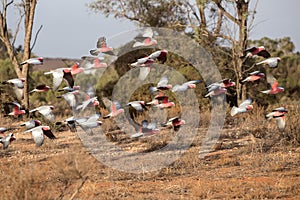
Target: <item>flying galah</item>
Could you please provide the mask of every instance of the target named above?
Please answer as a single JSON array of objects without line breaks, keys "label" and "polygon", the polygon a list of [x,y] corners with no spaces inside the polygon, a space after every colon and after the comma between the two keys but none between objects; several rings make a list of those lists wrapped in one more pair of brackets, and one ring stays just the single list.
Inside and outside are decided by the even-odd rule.
[{"label": "flying galah", "polygon": [[147,109],[145,105],[145,102],[143,101],[133,101],[128,103],[127,104],[127,105],[132,107],[136,110],[140,112],[141,112],[145,109],[146,111]]},{"label": "flying galah", "polygon": [[0,137],[0,143],[4,144],[3,145],[3,149],[7,149],[9,145],[12,141],[16,140],[16,138],[15,138],[13,133],[9,133],[8,135],[4,137]]},{"label": "flying galah", "polygon": [[164,64],[166,62],[167,58],[168,51],[164,49],[162,50],[160,50],[156,51],[149,55],[149,58],[154,60],[157,59],[159,63]]},{"label": "flying galah", "polygon": [[240,107],[233,106],[231,110],[231,116],[235,116],[235,115],[240,113],[244,113],[248,111],[253,109],[253,105],[251,105],[252,101],[252,99],[247,99],[243,101],[239,106]]},{"label": "flying galah", "polygon": [[148,27],[148,28],[145,29],[143,34],[140,36],[135,37],[136,42],[133,45],[133,47],[150,46],[156,45],[157,43],[157,42],[153,37],[154,34],[152,29]]},{"label": "flying galah", "polygon": [[176,105],[174,104],[176,103],[172,102],[169,101],[167,96],[164,96],[159,104],[153,106],[161,109],[167,108],[171,108],[172,107]]},{"label": "flying galah", "polygon": [[25,126],[26,128],[26,130],[28,130],[41,125],[41,121],[37,120],[35,120],[31,119],[31,120],[20,124],[19,126]]},{"label": "flying galah", "polygon": [[12,86],[16,95],[16,96],[18,100],[22,100],[23,98],[24,90],[24,86],[25,78],[14,78],[16,79],[12,79],[2,82],[2,84],[8,84]]},{"label": "flying galah", "polygon": [[276,94],[280,93],[284,91],[284,88],[279,86],[278,85],[278,81],[270,74],[268,74],[267,77],[267,82],[271,85],[271,89],[263,91],[261,91],[262,93],[269,94]]},{"label": "flying galah", "polygon": [[113,50],[113,48],[112,47],[108,47],[106,42],[106,38],[105,37],[102,37],[98,38],[98,39],[96,47],[98,48],[90,50],[90,54],[94,56],[98,56],[101,53],[109,54],[110,55],[114,55]]},{"label": "flying galah", "polygon": [[283,107],[278,107],[280,108],[273,109],[272,112],[266,115],[266,118],[269,120],[273,118],[276,119],[276,123],[280,131],[283,131],[285,127],[285,117],[284,115],[289,111]]},{"label": "flying galah", "polygon": [[129,137],[134,138],[138,138],[140,137],[153,135],[159,133],[159,129],[157,128],[157,124],[156,122],[148,123],[148,121],[147,120],[143,120],[141,125],[138,131],[138,133],[133,134]]},{"label": "flying galah", "polygon": [[182,124],[183,125],[186,123],[184,119],[183,121],[180,117],[176,116],[177,117],[170,118],[167,122],[162,124],[162,126],[169,126],[173,127],[174,131],[178,131]]},{"label": "flying galah", "polygon": [[29,113],[39,112],[42,116],[43,115],[44,118],[51,122],[54,122],[55,120],[55,115],[54,115],[52,110],[54,109],[54,106],[50,105],[48,106],[41,106],[29,111]]},{"label": "flying galah", "polygon": [[245,58],[246,56],[246,58],[256,56],[254,55],[260,56],[265,58],[269,58],[271,56],[269,52],[267,50],[266,51],[264,46],[263,46],[259,46],[261,47],[252,47],[247,49],[243,51],[244,55],[242,56],[241,57],[241,58]]},{"label": "flying galah", "polygon": [[272,68],[274,68],[278,67],[278,65],[281,60],[281,58],[279,57],[272,57],[270,58],[269,58],[260,62],[256,63],[256,65],[260,65],[262,64],[267,65]]},{"label": "flying galah", "polygon": [[38,92],[45,92],[51,89],[50,87],[44,84],[40,84],[42,85],[35,86],[37,87],[29,92],[29,93]]},{"label": "flying galah", "polygon": [[178,84],[173,87],[172,92],[183,92],[189,89],[193,89],[196,88],[196,84],[201,82],[201,80],[191,80],[193,81],[189,81],[184,83],[180,85],[178,85]]},{"label": "flying galah", "polygon": [[260,72],[261,71],[255,71],[251,73],[248,74],[250,75],[240,82],[253,82],[262,78],[265,77],[265,74]]},{"label": "flying galah", "polygon": [[36,144],[37,147],[39,147],[43,145],[44,141],[44,135],[45,135],[52,140],[57,138],[55,136],[52,132],[49,126],[37,126],[37,127],[30,129],[24,132],[24,133],[28,133],[31,132],[32,134],[33,139]]},{"label": "flying galah", "polygon": [[124,113],[124,109],[122,109],[120,104],[118,103],[120,102],[114,101],[112,102],[111,103],[111,112],[107,115],[103,117],[104,119],[108,118],[115,117],[123,113]]},{"label": "flying galah", "polygon": [[9,113],[3,116],[15,116],[22,115],[28,112],[25,110],[21,110],[21,106],[20,104],[16,102],[11,102],[13,103],[6,103],[9,105],[13,105],[13,110]]},{"label": "flying galah", "polygon": [[43,64],[43,57],[39,57],[37,58],[31,58],[20,63],[20,65],[28,64],[31,65],[39,65]]},{"label": "flying galah", "polygon": [[170,84],[168,84],[168,78],[167,76],[163,76],[157,84],[157,86],[155,87],[150,87],[150,92],[152,93],[158,91],[164,90],[168,90],[172,88],[172,85]]},{"label": "flying galah", "polygon": [[56,91],[61,84],[63,79],[65,79],[70,87],[72,88],[74,85],[74,80],[70,69],[68,68],[57,68],[57,69],[47,72],[43,73],[46,74],[44,75],[51,74],[53,75],[53,91]]}]

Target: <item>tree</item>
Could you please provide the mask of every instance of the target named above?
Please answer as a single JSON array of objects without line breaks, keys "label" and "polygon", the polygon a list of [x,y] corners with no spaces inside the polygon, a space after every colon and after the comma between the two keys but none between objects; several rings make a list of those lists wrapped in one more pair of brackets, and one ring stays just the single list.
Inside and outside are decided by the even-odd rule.
[{"label": "tree", "polygon": [[[22,20],[24,23],[24,41],[23,45],[24,49],[22,57],[22,60],[26,60],[30,58],[32,49],[33,49],[38,34],[41,29],[41,26],[37,33],[34,41],[32,46],[31,40],[32,42],[32,37],[33,25],[37,0],[22,0],[16,3],[12,0],[8,2],[7,0],[1,0],[0,19],[0,40],[4,45],[6,49],[8,55],[13,65],[15,71],[19,79],[20,78],[24,78],[27,80],[28,76],[28,71],[29,67],[27,64],[22,66],[22,69],[20,68],[18,58],[17,52],[15,46],[16,37],[19,32]],[[18,9],[20,18],[14,33],[10,33],[8,27],[7,16],[8,8],[11,6],[16,6]],[[26,81],[24,85],[24,98],[23,103],[28,110],[29,105],[28,86],[28,82]]]},{"label": "tree", "polygon": [[[234,72],[237,85],[236,88],[236,96],[239,101],[246,98],[246,90],[239,82],[243,74],[243,71],[247,69],[244,59],[240,58],[247,45],[248,33],[251,27],[255,12],[249,11],[249,4],[250,0],[197,0],[194,2],[190,1],[172,0],[154,0],[150,1],[136,0],[113,0],[109,1],[103,0],[95,0],[88,5],[93,11],[105,14],[107,17],[112,15],[117,18],[125,18],[136,22],[140,25],[147,26],[159,27],[163,26],[177,30],[183,30],[198,42],[217,54],[223,53],[230,56],[230,64]],[[229,52],[223,49],[222,46],[229,46],[231,47]]]}]

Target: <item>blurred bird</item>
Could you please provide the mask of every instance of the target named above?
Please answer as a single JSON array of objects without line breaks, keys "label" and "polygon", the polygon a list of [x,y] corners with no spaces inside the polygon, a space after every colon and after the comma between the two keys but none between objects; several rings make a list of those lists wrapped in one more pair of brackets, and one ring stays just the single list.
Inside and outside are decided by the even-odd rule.
[{"label": "blurred bird", "polygon": [[206,87],[209,91],[210,88],[215,88],[216,86],[224,88],[235,86],[235,82],[228,78],[224,79],[223,79],[217,82],[211,84]]},{"label": "blurred bird", "polygon": [[75,90],[71,92],[68,92],[60,96],[57,96],[57,98],[64,98],[68,104],[72,109],[75,109],[77,105],[78,99],[77,101],[77,96],[79,93],[79,91],[77,90]]},{"label": "blurred bird", "polygon": [[16,128],[12,128],[0,127],[0,134],[3,134],[7,131],[15,129]]},{"label": "blurred bird", "polygon": [[70,87],[72,88],[74,85],[74,80],[70,69],[68,68],[57,68],[57,69],[49,71],[44,73],[45,75],[50,74],[54,75],[53,76],[53,90],[56,91],[61,84],[63,79],[65,79]]},{"label": "blurred bird", "polygon": [[221,94],[225,94],[227,91],[227,89],[226,88],[222,87],[219,85],[212,85],[214,86],[210,86],[208,90],[204,96],[205,98],[210,97],[217,96]]},{"label": "blurred bird", "polygon": [[81,59],[83,60],[81,64],[81,65],[84,69],[85,72],[87,72],[93,69],[104,68],[105,68],[107,67],[107,63],[103,63],[104,59],[103,57],[96,57],[86,56],[82,56]]},{"label": "blurred bird", "polygon": [[202,81],[200,80],[194,80],[186,82],[181,85],[178,85],[178,84],[173,87],[172,92],[183,92],[189,89],[193,89],[196,88],[196,83],[200,83]]},{"label": "blurred bird", "polygon": [[150,92],[152,93],[158,91],[164,90],[168,90],[172,88],[172,85],[170,84],[168,84],[168,78],[167,76],[163,76],[157,84],[157,86],[155,87],[150,87]]},{"label": "blurred bird", "polygon": [[253,109],[253,105],[251,105],[252,101],[252,99],[247,99],[243,101],[239,106],[240,107],[233,106],[231,110],[231,116],[235,116],[237,114],[246,112]]},{"label": "blurred bird", "polygon": [[6,105],[10,107],[9,105],[11,105],[13,107],[12,111],[7,114],[3,115],[6,116],[15,116],[22,115],[27,113],[29,112],[25,110],[21,110],[21,106],[20,104],[16,102],[11,102],[13,103],[5,103]]},{"label": "blurred bird", "polygon": [[145,102],[143,101],[133,101],[128,103],[127,104],[127,105],[132,107],[136,110],[140,112],[141,112],[145,109],[146,111],[147,109],[145,105]]},{"label": "blurred bird", "polygon": [[118,103],[120,102],[114,101],[112,102],[111,103],[111,112],[107,115],[103,117],[104,119],[108,118],[115,117],[123,113],[124,113],[124,109],[122,109],[120,104]]},{"label": "blurred bird", "polygon": [[3,81],[2,84],[8,84],[12,86],[18,100],[22,100],[23,99],[24,87],[24,83],[26,79],[24,78],[14,78],[16,79],[12,79],[5,81]]},{"label": "blurred bird", "polygon": [[278,87],[278,82],[271,74],[267,74],[267,82],[271,85],[271,89],[263,91],[261,91],[262,93],[269,94],[276,94],[280,93],[284,91],[284,88],[279,86]]},{"label": "blurred bird", "polygon": [[256,63],[256,65],[260,65],[262,64],[267,65],[272,68],[274,68],[278,67],[278,65],[281,60],[281,58],[279,57],[272,57],[270,58],[269,58],[260,62]]},{"label": "blurred bird", "polygon": [[83,72],[84,70],[85,69],[79,66],[81,65],[77,62],[75,63],[70,67],[71,73],[73,75],[75,75]]},{"label": "blurred bird", "polygon": [[72,92],[76,90],[80,90],[80,86],[75,86],[71,87],[62,87],[64,88],[57,90],[60,92],[64,92],[62,91],[68,92]]},{"label": "blurred bird", "polygon": [[143,120],[141,125],[138,131],[138,133],[133,134],[129,137],[133,138],[137,138],[145,136],[148,136],[159,133],[159,129],[157,128],[157,124],[156,122],[148,123],[148,121],[147,120]]},{"label": "blurred bird", "polygon": [[266,115],[266,118],[269,120],[273,118],[276,119],[276,123],[280,131],[283,131],[285,127],[285,117],[284,115],[289,111],[283,107],[278,107],[280,108],[276,108],[272,110],[272,112]]},{"label": "blurred bird", "polygon": [[157,43],[157,42],[153,37],[154,33],[152,29],[148,27],[149,28],[144,29],[144,33],[140,36],[135,37],[136,42],[133,45],[133,47],[150,46],[158,44]]},{"label": "blurred bird", "polygon": [[92,129],[102,125],[102,122],[98,120],[101,116],[101,114],[99,113],[97,114],[95,114],[87,118],[83,118],[77,119],[75,120],[77,125],[79,126],[86,132],[91,135],[93,134],[93,133]]},{"label": "blurred bird", "polygon": [[9,145],[12,141],[16,140],[16,138],[15,138],[13,133],[9,133],[7,136],[3,137],[0,136],[0,143],[4,144],[3,145],[3,149],[7,149]]},{"label": "blurred bird", "polygon": [[52,111],[54,108],[55,107],[51,105],[49,106],[41,106],[29,111],[29,113],[39,112],[44,118],[51,122],[54,122],[55,121],[55,117]]},{"label": "blurred bird", "polygon": [[32,134],[33,139],[36,144],[37,147],[39,147],[43,145],[44,141],[44,135],[45,135],[52,140],[57,138],[55,136],[52,132],[49,126],[37,126],[37,127],[30,129],[24,132],[24,133],[28,133],[31,132]]},{"label": "blurred bird", "polygon": [[176,105],[174,104],[176,103],[172,102],[169,101],[167,96],[163,96],[165,97],[161,97],[161,103],[159,103],[156,105],[154,105],[154,107],[162,109],[166,108],[170,108]]},{"label": "blurred bird", "polygon": [[156,51],[151,54],[148,56],[149,58],[154,60],[156,59],[160,62],[158,63],[164,64],[166,62],[167,58],[168,51],[164,49],[162,50]]},{"label": "blurred bird", "polygon": [[165,127],[169,126],[173,127],[174,131],[178,131],[182,124],[183,126],[186,123],[185,120],[179,119],[181,118],[177,116],[172,118],[171,118],[166,122],[161,125]]},{"label": "blurred bird", "polygon": [[99,37],[97,43],[96,47],[98,48],[90,50],[90,54],[94,56],[98,56],[101,53],[109,54],[110,55],[114,55],[113,50],[113,48],[112,47],[108,47],[106,42],[106,38],[104,37]]},{"label": "blurred bird", "polygon": [[263,46],[259,46],[261,47],[252,47],[247,49],[243,51],[244,55],[242,56],[241,57],[241,58],[245,58],[246,56],[246,58],[256,56],[254,55],[260,56],[265,58],[269,58],[271,56],[269,52],[267,50],[266,51],[264,46]]},{"label": "blurred bird", "polygon": [[135,62],[130,64],[131,66],[136,67],[151,67],[154,62],[154,59],[152,59],[148,57],[142,57],[144,58],[140,58]]},{"label": "blurred bird", "polygon": [[45,92],[51,89],[50,87],[44,84],[43,84],[36,86],[36,88],[30,91],[29,94],[35,92]]},{"label": "blurred bird", "polygon": [[265,74],[260,72],[261,71],[255,71],[251,73],[248,74],[250,75],[240,82],[253,82],[262,78],[265,77]]},{"label": "blurred bird", "polygon": [[43,57],[39,57],[37,58],[31,58],[20,63],[20,65],[28,64],[31,65],[39,65],[43,64]]},{"label": "blurred bird", "polygon": [[25,126],[26,128],[26,130],[28,130],[41,125],[41,121],[37,120],[35,120],[31,119],[31,120],[20,124],[19,126]]}]

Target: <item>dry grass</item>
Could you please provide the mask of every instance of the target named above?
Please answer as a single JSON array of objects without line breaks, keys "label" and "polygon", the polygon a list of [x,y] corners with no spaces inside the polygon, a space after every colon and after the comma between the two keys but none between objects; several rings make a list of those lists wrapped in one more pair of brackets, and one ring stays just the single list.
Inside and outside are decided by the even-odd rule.
[{"label": "dry grass", "polygon": [[[265,109],[257,107],[253,111],[239,115],[234,118],[227,116],[225,125],[218,142],[212,151],[203,158],[198,157],[203,139],[209,125],[210,114],[208,110],[202,110],[199,130],[190,147],[179,159],[159,171],[134,174],[118,171],[106,166],[98,161],[85,149],[76,133],[65,131],[55,133],[58,139],[54,141],[46,140],[44,145],[40,148],[36,148],[30,136],[20,133],[7,151],[0,150],[1,187],[2,191],[0,199],[231,199],[235,198],[242,199],[300,199],[299,165],[300,161],[299,134],[299,108],[295,105],[290,107],[287,117],[287,126],[283,133],[278,131],[274,121],[266,121],[264,117]],[[110,119],[103,122],[103,134],[110,134],[115,137],[110,142],[130,152],[147,152],[159,149],[168,144],[175,134],[171,129],[163,129],[160,134],[135,140],[130,139],[128,135],[118,129]],[[136,120],[140,123],[146,116],[140,115]],[[10,124],[13,120],[5,122]],[[105,114],[106,110],[100,110]]]}]

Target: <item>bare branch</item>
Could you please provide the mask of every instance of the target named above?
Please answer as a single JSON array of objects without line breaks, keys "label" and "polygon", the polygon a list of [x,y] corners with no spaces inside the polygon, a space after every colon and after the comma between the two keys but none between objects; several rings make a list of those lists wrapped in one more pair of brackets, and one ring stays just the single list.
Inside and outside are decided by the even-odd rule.
[{"label": "bare branch", "polygon": [[12,38],[12,45],[14,46],[18,33],[19,32],[22,20],[22,19],[24,16],[25,15],[21,13],[21,10],[20,13],[20,18],[17,24],[15,32]]},{"label": "bare branch", "polygon": [[215,35],[219,35],[221,30],[223,19],[223,11],[220,9],[218,9],[218,18],[216,27],[214,33]]},{"label": "bare branch", "polygon": [[39,34],[43,26],[44,25],[41,25],[36,34],[32,45],[30,49],[30,51],[32,51],[35,45]]},{"label": "bare branch", "polygon": [[233,22],[239,25],[240,23],[240,21],[229,13],[230,12],[227,12],[223,6],[222,6],[220,1],[216,0],[214,0],[214,1],[218,8],[222,11],[225,16]]}]

